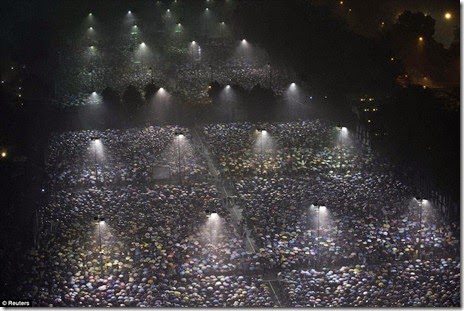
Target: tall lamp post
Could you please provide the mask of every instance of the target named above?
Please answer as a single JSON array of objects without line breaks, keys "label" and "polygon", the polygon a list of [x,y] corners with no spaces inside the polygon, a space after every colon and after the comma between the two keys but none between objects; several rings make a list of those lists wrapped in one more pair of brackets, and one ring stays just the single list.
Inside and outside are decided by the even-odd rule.
[{"label": "tall lamp post", "polygon": [[321,207],[323,212],[324,211],[326,207],[317,203],[314,203],[313,205],[317,210],[317,226],[316,249],[317,253],[316,254],[315,267],[316,271],[318,269],[319,255],[319,249],[320,231],[320,219]]},{"label": "tall lamp post", "polygon": [[346,134],[347,136],[348,130],[346,127],[338,125],[337,128],[340,132],[340,138],[341,144],[343,147],[344,143],[344,138]]},{"label": "tall lamp post", "polygon": [[178,160],[178,171],[179,181],[181,185],[182,183],[181,166],[181,158],[180,147],[180,143],[181,139],[185,137],[183,133],[181,132],[175,132],[175,134],[177,142]]},{"label": "tall lamp post", "polygon": [[217,217],[217,212],[214,210],[205,210],[205,212],[209,221],[207,222],[209,222],[210,240],[211,244],[213,244],[213,236],[212,223],[215,217]]},{"label": "tall lamp post", "polygon": [[101,216],[97,215],[99,216],[94,217],[94,220],[97,221],[98,226],[99,230],[99,237],[100,261],[101,269],[103,273],[103,269],[102,248],[102,242],[101,227],[105,222],[105,218]]},{"label": "tall lamp post", "polygon": [[420,257],[422,245],[422,209],[424,201],[426,201],[427,200],[421,197],[417,197],[415,198],[419,205],[419,245],[418,254]]},{"label": "tall lamp post", "polygon": [[97,144],[101,142],[100,137],[91,137],[91,139],[93,143],[94,147],[94,151],[95,167],[95,180],[97,186],[98,180],[98,167],[97,150]]},{"label": "tall lamp post", "polygon": [[264,135],[268,134],[266,130],[262,128],[258,128],[257,130],[260,134],[260,146],[261,164],[261,170],[260,168],[261,174],[263,174],[264,164],[264,158],[263,145]]}]

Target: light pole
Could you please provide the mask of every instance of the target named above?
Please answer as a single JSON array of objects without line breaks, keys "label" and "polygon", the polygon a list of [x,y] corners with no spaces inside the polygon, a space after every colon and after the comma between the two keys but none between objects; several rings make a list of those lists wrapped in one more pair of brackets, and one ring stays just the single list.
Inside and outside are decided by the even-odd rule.
[{"label": "light pole", "polygon": [[181,185],[182,183],[181,167],[181,163],[180,146],[180,140],[184,137],[185,137],[183,133],[181,132],[176,132],[175,135],[177,138],[177,142],[178,160],[178,171],[179,181]]},{"label": "light pole", "polygon": [[212,228],[213,224],[212,222],[215,220],[218,215],[216,211],[214,210],[205,210],[206,215],[207,215],[209,225],[210,241],[212,245],[213,243],[213,232]]},{"label": "light pole", "polygon": [[264,165],[264,159],[263,144],[264,136],[267,132],[266,130],[262,128],[258,128],[257,130],[260,134],[260,148],[261,162],[261,166],[260,170],[262,176],[263,173]]},{"label": "light pole", "polygon": [[343,147],[344,143],[344,136],[347,135],[348,131],[347,128],[339,125],[338,124],[337,128],[340,132],[340,138],[341,144]]},{"label": "light pole", "polygon": [[316,249],[317,253],[316,254],[315,267],[316,271],[318,269],[319,253],[319,248],[320,230],[320,219],[321,207],[324,211],[325,207],[326,206],[320,205],[317,203],[316,203],[312,205],[316,208],[317,208],[317,230],[316,245]]},{"label": "light pole", "polygon": [[99,230],[99,240],[100,258],[101,272],[103,272],[103,268],[102,249],[102,243],[101,228],[101,224],[102,226],[105,222],[105,218],[101,216],[97,215],[99,216],[94,217],[94,220],[97,221],[98,226]]},{"label": "light pole", "polygon": [[98,168],[97,151],[97,144],[100,143],[100,138],[98,137],[91,137],[92,142],[93,140],[94,149],[95,167],[95,178],[96,186],[98,183]]},{"label": "light pole", "polygon": [[423,201],[426,201],[426,199],[420,197],[416,197],[415,199],[419,204],[419,244],[418,255],[419,257],[421,253],[422,241],[422,220],[422,211]]},{"label": "light pole", "polygon": [[181,28],[182,24],[179,22],[177,25],[176,34],[177,32],[177,40],[179,44],[181,40]]},{"label": "light pole", "polygon": [[225,22],[221,22],[220,25],[220,34],[221,38],[224,38],[224,32]]}]

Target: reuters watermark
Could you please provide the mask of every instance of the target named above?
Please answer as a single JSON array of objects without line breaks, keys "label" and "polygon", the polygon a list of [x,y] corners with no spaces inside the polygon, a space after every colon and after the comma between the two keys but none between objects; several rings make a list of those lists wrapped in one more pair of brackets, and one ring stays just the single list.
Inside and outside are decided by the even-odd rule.
[{"label": "reuters watermark", "polygon": [[1,300],[0,306],[3,307],[32,307],[32,304],[30,300]]}]

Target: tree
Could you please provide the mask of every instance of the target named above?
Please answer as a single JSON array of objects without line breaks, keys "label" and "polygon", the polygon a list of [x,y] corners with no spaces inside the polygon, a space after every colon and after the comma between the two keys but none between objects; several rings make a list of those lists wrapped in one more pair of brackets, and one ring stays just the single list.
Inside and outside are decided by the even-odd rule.
[{"label": "tree", "polygon": [[116,90],[110,87],[106,87],[102,92],[102,99],[103,105],[110,109],[108,110],[116,111],[120,108],[120,104],[121,102],[119,94]]},{"label": "tree", "polygon": [[129,113],[134,113],[139,109],[141,108],[144,102],[142,98],[142,96],[140,92],[135,86],[131,85],[129,85],[126,89],[123,94],[123,102],[124,106]]},{"label": "tree", "polygon": [[387,33],[385,38],[387,45],[391,46],[395,57],[403,62],[405,70],[413,84],[433,86],[440,86],[451,82],[449,71],[453,67],[453,63],[447,50],[432,37],[435,32],[435,20],[431,17],[421,12],[413,13],[409,11],[404,11],[398,18],[397,22]]},{"label": "tree", "polygon": [[158,91],[160,88],[155,84],[149,83],[151,84],[147,84],[144,89],[145,96],[145,100],[148,102],[150,102],[153,97]]}]

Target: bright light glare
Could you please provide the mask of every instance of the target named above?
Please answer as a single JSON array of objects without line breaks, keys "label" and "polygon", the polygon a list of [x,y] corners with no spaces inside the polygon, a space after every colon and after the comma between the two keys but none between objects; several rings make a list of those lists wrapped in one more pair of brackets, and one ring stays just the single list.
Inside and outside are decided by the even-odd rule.
[{"label": "bright light glare", "polygon": [[192,44],[196,44],[196,42],[194,41],[192,41]]},{"label": "bright light glare", "polygon": [[1,154],[2,159],[3,158],[6,158],[7,154],[7,152],[3,151]]},{"label": "bright light glare", "polygon": [[215,220],[220,217],[218,215],[216,212],[212,212],[214,213],[211,213],[210,219],[213,220]]},{"label": "bright light glare", "polygon": [[226,85],[226,88],[229,89],[230,87],[230,85]]},{"label": "bright light glare", "polygon": [[326,206],[319,206],[319,211],[322,213],[326,212]]},{"label": "bright light glare", "polygon": [[133,13],[129,10],[128,13],[129,14]]},{"label": "bright light glare", "polygon": [[92,96],[96,96],[98,94],[95,92],[96,91],[92,92]]},{"label": "bright light glare", "polygon": [[448,20],[452,18],[452,17],[451,13],[447,12],[446,14],[445,12],[445,18]]},{"label": "bright light glare", "polygon": [[419,37],[419,41],[423,41],[423,37]]},{"label": "bright light glare", "polygon": [[139,45],[141,45],[141,47],[145,47],[147,45],[143,42]]},{"label": "bright light glare", "polygon": [[105,224],[105,222],[106,221],[102,220],[100,221],[99,222],[100,226],[101,225]]},{"label": "bright light glare", "polygon": [[341,130],[342,132],[346,133],[348,131],[346,127],[342,127]]}]

